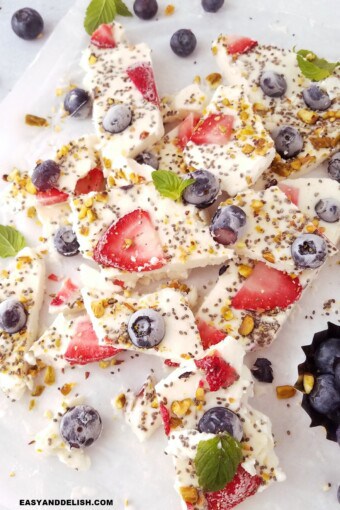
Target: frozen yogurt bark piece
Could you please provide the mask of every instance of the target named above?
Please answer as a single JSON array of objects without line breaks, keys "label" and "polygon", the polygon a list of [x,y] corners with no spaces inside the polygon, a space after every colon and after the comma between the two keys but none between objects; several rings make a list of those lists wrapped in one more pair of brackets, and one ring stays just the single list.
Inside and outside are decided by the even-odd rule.
[{"label": "frozen yogurt bark piece", "polygon": [[[308,172],[331,156],[339,142],[339,118],[340,76],[338,70],[331,76],[319,82],[312,82],[303,75],[298,65],[296,52],[270,45],[260,44],[247,38],[238,37],[231,35],[220,35],[212,46],[212,51],[215,56],[226,81],[229,85],[242,84],[246,87],[247,93],[255,111],[261,116],[265,128],[272,133],[275,139],[277,129],[284,126],[295,128],[300,134],[303,144],[301,150],[291,156],[287,155],[282,158],[278,152],[269,170],[264,177],[267,182],[274,178],[281,179],[292,174],[299,175]],[[260,77],[265,72],[274,72],[284,77],[286,88],[282,86],[278,97],[271,97],[264,93],[260,85]],[[311,86],[317,87],[328,94],[328,99],[324,103],[322,109],[312,108],[304,102],[303,95]]]},{"label": "frozen yogurt bark piece", "polygon": [[75,283],[69,278],[65,278],[62,282],[60,288],[52,299],[49,304],[49,313],[52,314],[64,313],[65,314],[74,314],[80,312],[84,308],[79,286]]},{"label": "frozen yogurt bark piece", "polygon": [[0,297],[1,307],[8,300],[16,300],[22,304],[27,320],[23,327],[17,332],[11,333],[3,329],[3,323],[0,330],[0,349],[1,353],[0,366],[0,388],[11,399],[18,400],[23,394],[26,387],[28,366],[25,360],[25,354],[37,338],[39,318],[39,313],[43,302],[45,282],[45,266],[42,256],[39,252],[29,248],[25,248],[17,254],[13,263],[6,269],[2,270],[0,284]]},{"label": "frozen yogurt bark piece", "polygon": [[208,170],[216,175],[221,180],[221,188],[232,196],[252,186],[264,171],[270,166],[275,154],[274,144],[269,134],[264,127],[261,119],[254,111],[243,86],[234,85],[229,87],[223,86],[218,87],[202,118],[195,128],[184,150],[184,159],[187,165],[196,169]]},{"label": "frozen yogurt bark piece", "polygon": [[203,110],[207,103],[208,98],[205,92],[201,89],[197,83],[193,83],[184,88],[174,95],[165,96],[161,98],[160,103],[163,119],[163,123],[169,123],[185,119],[191,112],[195,115],[201,116]]}]

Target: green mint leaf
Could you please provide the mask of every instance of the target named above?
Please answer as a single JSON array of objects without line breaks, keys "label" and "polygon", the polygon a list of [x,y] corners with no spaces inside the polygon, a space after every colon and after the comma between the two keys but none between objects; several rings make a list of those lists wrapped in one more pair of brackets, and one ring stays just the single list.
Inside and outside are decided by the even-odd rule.
[{"label": "green mint leaf", "polygon": [[185,189],[196,180],[192,179],[183,179],[176,174],[170,171],[162,170],[157,170],[152,172],[152,179],[155,186],[157,190],[162,196],[170,198],[176,201],[180,199]]},{"label": "green mint leaf", "polygon": [[124,0],[115,0],[115,2],[117,13],[118,15],[126,17],[130,17],[133,16],[133,15],[126,5],[123,1]]},{"label": "green mint leaf", "polygon": [[195,462],[196,469],[200,487],[206,492],[214,492],[223,489],[233,479],[239,465],[242,460],[241,444],[230,435],[227,434],[222,436],[218,436],[208,440],[199,442]]},{"label": "green mint leaf", "polygon": [[303,75],[307,78],[313,81],[320,81],[330,76],[334,71],[340,64],[339,62],[333,63],[329,62],[325,59],[317,57],[312,51],[303,49],[298,51],[297,52],[297,61],[300,69]]},{"label": "green mint leaf", "polygon": [[0,258],[6,258],[14,256],[22,249],[26,246],[26,242],[24,238],[21,233],[14,228],[9,226],[0,225]]},{"label": "green mint leaf", "polygon": [[109,23],[113,21],[117,13],[116,5],[115,0],[92,0],[88,6],[86,12],[85,16],[84,25],[86,32],[90,35],[103,23]]}]

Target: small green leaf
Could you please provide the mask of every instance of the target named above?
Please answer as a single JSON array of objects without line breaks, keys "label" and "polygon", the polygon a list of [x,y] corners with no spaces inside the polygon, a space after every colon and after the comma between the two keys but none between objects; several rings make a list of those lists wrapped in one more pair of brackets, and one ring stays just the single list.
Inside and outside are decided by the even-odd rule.
[{"label": "small green leaf", "polygon": [[297,61],[300,69],[303,75],[307,78],[313,81],[320,81],[330,76],[334,71],[340,64],[339,62],[333,63],[329,62],[325,59],[317,57],[312,51],[303,49],[298,51],[297,52]]},{"label": "small green leaf", "polygon": [[223,489],[234,477],[242,458],[241,444],[229,434],[215,437],[206,441],[199,441],[197,452],[195,459],[195,464],[200,487],[206,492],[214,492]]},{"label": "small green leaf", "polygon": [[115,0],[92,0],[88,6],[86,12],[84,23],[85,31],[90,35],[103,23],[109,23],[113,21],[117,13],[116,5]]},{"label": "small green leaf", "polygon": [[22,249],[26,246],[26,242],[24,238],[21,233],[14,228],[9,226],[0,225],[0,258],[6,258],[14,256]]},{"label": "small green leaf", "polygon": [[124,0],[115,0],[116,7],[117,13],[118,15],[126,17],[130,17],[133,16],[133,15],[126,5],[123,1]]},{"label": "small green leaf", "polygon": [[162,170],[157,170],[152,172],[152,179],[155,186],[157,190],[162,196],[170,198],[176,201],[180,199],[184,191],[187,187],[195,182],[195,179],[183,179],[176,174],[170,171]]}]

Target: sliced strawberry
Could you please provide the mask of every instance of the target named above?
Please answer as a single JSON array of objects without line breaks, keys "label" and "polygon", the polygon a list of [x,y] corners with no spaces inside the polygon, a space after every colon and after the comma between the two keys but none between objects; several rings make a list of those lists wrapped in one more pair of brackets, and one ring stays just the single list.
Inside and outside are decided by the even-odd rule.
[{"label": "sliced strawberry", "polygon": [[61,191],[55,188],[50,188],[52,189],[42,192],[41,191],[37,192],[37,199],[40,204],[46,206],[53,205],[67,201],[68,197],[68,194]]},{"label": "sliced strawberry", "polygon": [[209,325],[204,321],[198,318],[197,321],[197,325],[201,339],[204,350],[205,350],[214,345],[215,345],[225,338],[226,334],[212,326]]},{"label": "sliced strawberry", "polygon": [[105,190],[105,181],[104,176],[102,170],[98,168],[94,168],[84,177],[78,180],[73,194],[77,195],[86,194],[92,192],[99,192]]},{"label": "sliced strawberry", "polygon": [[216,353],[212,354],[203,358],[195,361],[196,366],[204,371],[206,376],[206,380],[208,384],[211,391],[216,391],[221,388],[226,388],[233,384],[239,377],[237,373],[234,368],[221,357]]},{"label": "sliced strawberry", "polygon": [[94,331],[90,320],[88,316],[77,318],[75,333],[70,342],[64,355],[64,358],[72,365],[85,365],[85,364],[113,357],[121,351],[110,346],[102,346],[98,345],[98,339]]},{"label": "sliced strawberry", "polygon": [[278,186],[291,202],[297,206],[298,206],[299,194],[299,189],[292,186],[289,186],[281,182],[282,183],[278,183]]},{"label": "sliced strawberry", "polygon": [[113,267],[130,272],[139,271],[137,272],[150,271],[163,267],[166,262],[161,244],[156,231],[152,223],[149,213],[140,209],[127,214],[111,225],[98,242],[94,252],[94,260],[100,264],[107,267]]},{"label": "sliced strawberry", "polygon": [[241,288],[232,299],[232,307],[241,310],[274,310],[276,307],[284,309],[299,299],[303,290],[298,278],[293,279],[286,273],[270,267],[262,262],[258,262],[254,268],[251,274],[245,281]]},{"label": "sliced strawberry", "polygon": [[168,436],[170,433],[170,414],[167,409],[165,405],[161,403],[159,407],[160,412],[164,427],[165,434]]},{"label": "sliced strawberry", "polygon": [[116,48],[116,43],[114,37],[114,27],[110,24],[101,24],[93,33],[91,37],[91,43],[100,48]]},{"label": "sliced strawberry", "polygon": [[224,145],[229,142],[232,132],[234,117],[230,115],[212,114],[198,123],[190,139],[194,143],[197,145],[210,144]]},{"label": "sliced strawberry", "polygon": [[58,276],[53,273],[52,273],[48,275],[48,279],[55,282],[58,282],[59,280]]},{"label": "sliced strawberry", "polygon": [[178,127],[178,135],[175,142],[178,147],[183,151],[188,142],[191,137],[196,125],[199,122],[200,118],[199,116],[194,114],[195,113],[190,113],[185,119]]},{"label": "sliced strawberry", "polygon": [[124,289],[125,287],[125,283],[122,281],[118,279],[114,279],[113,282],[113,284],[121,287]]},{"label": "sliced strawberry", "polygon": [[127,68],[127,73],[130,79],[141,93],[144,98],[148,101],[158,106],[160,104],[153,71],[151,65],[144,63],[137,63]]},{"label": "sliced strawberry", "polygon": [[174,362],[169,359],[165,359],[164,362],[164,363],[166,366],[176,368],[180,366],[180,364],[176,362]]},{"label": "sliced strawberry", "polygon": [[258,45],[258,42],[247,37],[238,36],[234,35],[230,35],[227,39],[227,46],[228,54],[241,54],[245,53],[249,51]]},{"label": "sliced strawberry", "polygon": [[79,289],[77,285],[76,285],[68,278],[63,281],[60,289],[54,298],[50,301],[50,306],[60,306],[71,300],[72,296],[73,296],[78,293]]},{"label": "sliced strawberry", "polygon": [[230,510],[249,497],[255,494],[262,482],[261,478],[257,475],[254,476],[250,474],[240,465],[232,481],[228,483],[226,487],[219,491],[205,494],[208,505],[208,510]]}]

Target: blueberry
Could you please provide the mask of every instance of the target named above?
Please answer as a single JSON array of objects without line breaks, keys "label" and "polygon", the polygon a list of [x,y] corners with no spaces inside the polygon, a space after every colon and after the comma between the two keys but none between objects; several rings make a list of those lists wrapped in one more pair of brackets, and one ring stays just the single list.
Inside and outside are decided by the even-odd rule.
[{"label": "blueberry", "polygon": [[198,424],[198,428],[199,432],[217,434],[226,432],[233,436],[237,441],[241,441],[243,434],[243,429],[241,421],[239,417],[235,413],[228,409],[223,407],[214,407],[205,412]]},{"label": "blueberry", "polygon": [[297,266],[303,268],[317,268],[321,266],[325,260],[327,255],[327,244],[321,236],[314,234],[303,234],[296,238],[291,247],[292,258]]},{"label": "blueberry", "polygon": [[335,385],[339,392],[340,390],[340,357],[336,359],[334,363],[334,369]]},{"label": "blueberry", "polygon": [[42,33],[44,26],[43,18],[41,16],[37,11],[31,8],[22,8],[15,12],[12,17],[11,22],[12,28],[16,35],[25,40],[31,40],[35,39]]},{"label": "blueberry", "polygon": [[203,0],[201,1],[203,9],[207,12],[215,13],[216,12],[223,6],[224,2],[224,0]]},{"label": "blueberry", "polygon": [[139,164],[145,164],[150,166],[156,170],[158,170],[159,166],[159,161],[156,155],[150,152],[145,151],[145,152],[140,153],[135,159]]},{"label": "blueberry", "polygon": [[107,112],[103,120],[103,126],[105,130],[111,133],[115,134],[119,133],[123,131],[131,124],[132,118],[132,113],[130,107],[126,105],[122,104],[118,104],[111,107]]},{"label": "blueberry", "polygon": [[[340,445],[340,424],[337,428],[336,433],[336,439],[339,445]],[[338,493],[338,499],[340,503],[340,496],[339,498],[340,492],[340,488],[339,486]]]},{"label": "blueberry", "polygon": [[46,160],[36,166],[32,174],[32,181],[35,187],[40,191],[46,191],[54,187],[59,179],[60,173],[60,169],[58,165],[52,160]]},{"label": "blueberry", "polygon": [[91,101],[88,92],[80,88],[76,88],[69,91],[66,95],[64,101],[64,109],[72,116],[80,119],[84,119],[88,117],[90,113],[91,109]]},{"label": "blueberry", "polygon": [[340,152],[338,152],[333,155],[329,161],[328,166],[328,173],[330,177],[340,183]]},{"label": "blueberry", "polygon": [[232,205],[228,206],[219,207],[212,219],[210,227],[210,232],[214,240],[219,243],[225,245],[234,244],[239,237],[243,226],[246,224],[246,213],[238,206]]},{"label": "blueberry", "polygon": [[158,4],[156,0],[135,0],[133,7],[134,12],[138,18],[145,20],[149,20],[155,16],[158,10]]},{"label": "blueberry", "polygon": [[27,315],[24,307],[21,302],[13,298],[9,298],[1,302],[0,307],[0,329],[10,334],[13,334],[21,330],[26,325],[27,319]]},{"label": "blueberry", "polygon": [[337,358],[340,358],[340,338],[330,338],[321,344],[316,351],[314,356],[315,364],[318,370],[322,373],[334,374],[334,364]]},{"label": "blueberry", "polygon": [[327,92],[323,90],[317,85],[312,85],[307,89],[303,90],[302,94],[304,101],[307,106],[313,110],[323,111],[328,109],[331,105],[331,100]]},{"label": "blueberry", "polygon": [[276,133],[273,133],[275,146],[276,150],[283,159],[287,159],[295,157],[296,155],[300,153],[303,147],[303,140],[299,132],[296,128],[289,126],[283,126],[276,131]]},{"label": "blueberry", "polygon": [[90,446],[97,440],[101,433],[102,429],[102,421],[98,412],[90,406],[86,405],[78,405],[67,410],[65,414],[62,417],[60,423],[60,433],[63,438],[71,448],[84,448]]},{"label": "blueberry", "polygon": [[60,227],[54,236],[54,245],[58,253],[64,256],[68,257],[77,255],[79,252],[79,244],[76,235],[72,229],[68,227]]},{"label": "blueberry", "polygon": [[128,325],[128,334],[132,343],[137,347],[149,349],[155,347],[161,343],[165,335],[165,324],[164,319],[160,313],[152,309],[140,309],[131,315]]},{"label": "blueberry", "polygon": [[186,57],[190,55],[195,49],[197,44],[197,40],[194,34],[191,30],[187,29],[180,29],[173,34],[171,38],[170,43],[171,48],[176,55],[182,57]]},{"label": "blueberry", "polygon": [[275,72],[271,70],[267,70],[261,74],[259,83],[261,88],[265,95],[274,98],[282,97],[285,93],[287,89],[287,83],[283,75]]},{"label": "blueberry", "polygon": [[251,371],[253,375],[258,381],[266,383],[272,383],[274,378],[273,375],[273,370],[271,364],[271,363],[268,359],[264,358],[257,358],[251,370]]},{"label": "blueberry", "polygon": [[316,378],[313,389],[309,396],[310,405],[318,412],[322,414],[326,414],[334,412],[340,405],[340,394],[335,387],[335,380],[333,375],[327,374],[322,374]]},{"label": "blueberry", "polygon": [[211,172],[204,170],[198,170],[186,175],[186,178],[190,178],[195,179],[195,182],[188,186],[184,191],[182,196],[184,203],[194,204],[198,209],[203,209],[210,206],[216,199],[220,190],[219,181]]},{"label": "blueberry", "polygon": [[315,207],[315,211],[319,218],[326,222],[330,223],[334,223],[339,221],[340,215],[340,203],[338,200],[331,198],[327,198],[319,200]]}]

